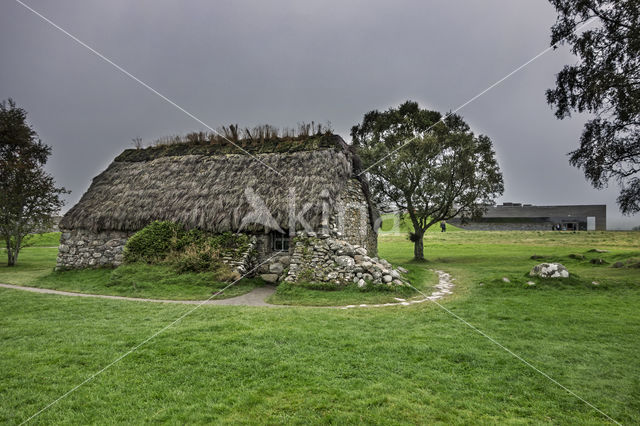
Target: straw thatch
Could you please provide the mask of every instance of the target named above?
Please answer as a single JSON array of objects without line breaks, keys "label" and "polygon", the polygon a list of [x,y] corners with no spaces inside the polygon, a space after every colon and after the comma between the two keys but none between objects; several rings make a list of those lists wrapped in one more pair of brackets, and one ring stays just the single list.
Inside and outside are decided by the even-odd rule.
[{"label": "straw thatch", "polygon": [[[304,216],[314,229],[320,225],[323,200],[331,206],[349,178],[353,177],[354,157],[340,136],[325,136],[322,143],[314,142],[309,150],[298,149],[284,152],[256,153],[258,161],[250,155],[239,153],[229,154],[229,147],[197,148],[197,153],[185,146],[167,149],[126,150],[103,172],[94,179],[90,187],[80,200],[63,218],[60,227],[66,229],[86,229],[96,232],[108,230],[137,231],[154,220],[169,220],[182,223],[186,226],[214,232],[238,231],[244,217],[256,210],[247,201],[247,187],[261,198],[281,229],[289,229],[290,190],[295,190],[297,212],[307,203],[314,205]],[[264,227],[254,225],[243,228],[249,230],[260,230]],[[185,154],[175,155],[177,149],[182,149]],[[280,176],[260,162],[280,172]]]}]

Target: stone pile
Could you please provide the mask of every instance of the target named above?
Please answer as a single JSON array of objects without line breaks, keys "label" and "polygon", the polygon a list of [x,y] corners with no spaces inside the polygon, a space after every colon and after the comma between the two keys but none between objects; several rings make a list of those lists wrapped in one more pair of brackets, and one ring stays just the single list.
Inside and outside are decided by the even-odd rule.
[{"label": "stone pile", "polygon": [[537,276],[543,278],[566,278],[570,275],[566,267],[561,264],[557,263],[542,263],[533,267],[529,275],[532,276]]},{"label": "stone pile", "polygon": [[370,283],[375,285],[402,286],[406,285],[406,280],[403,276],[407,271],[402,268],[394,269],[391,264],[384,259],[368,256],[367,250],[363,247],[351,244],[343,240],[326,235],[311,234],[295,237],[292,256],[286,254],[279,257],[268,266],[268,270],[260,276],[268,282],[276,282],[282,280],[289,282],[328,282],[344,285],[355,282],[359,287],[363,287]]}]

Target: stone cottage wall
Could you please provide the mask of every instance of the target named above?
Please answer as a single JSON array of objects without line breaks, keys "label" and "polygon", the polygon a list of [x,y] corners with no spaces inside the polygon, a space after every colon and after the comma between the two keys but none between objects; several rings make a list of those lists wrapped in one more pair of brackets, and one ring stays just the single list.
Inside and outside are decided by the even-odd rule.
[{"label": "stone cottage wall", "polygon": [[128,238],[133,233],[118,231],[107,231],[96,233],[86,230],[79,229],[77,230],[62,230],[59,248],[56,268],[57,270],[119,266],[123,260],[123,253],[124,247]]},{"label": "stone cottage wall", "polygon": [[[117,267],[123,263],[125,245],[128,238],[136,232],[107,231],[96,233],[85,230],[64,230],[61,235],[60,243],[58,251],[56,270],[108,267]],[[236,258],[228,256],[222,258],[222,262],[229,265],[240,274],[256,275],[252,269],[257,257],[256,250],[258,243],[258,238],[252,236],[245,252]]]},{"label": "stone cottage wall", "polygon": [[336,215],[331,221],[332,233],[339,238],[353,245],[364,247],[370,254],[375,256],[377,253],[377,233],[373,230],[373,226],[369,212],[369,206],[363,191],[361,183],[357,179],[353,178],[348,181],[343,190],[339,195],[336,203],[337,207]]}]

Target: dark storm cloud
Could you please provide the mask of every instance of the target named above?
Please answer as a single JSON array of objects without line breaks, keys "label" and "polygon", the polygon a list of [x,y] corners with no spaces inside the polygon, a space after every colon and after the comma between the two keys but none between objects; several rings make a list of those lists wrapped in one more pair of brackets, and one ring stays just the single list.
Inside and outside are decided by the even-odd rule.
[{"label": "dark storm cloud", "polygon": [[[292,126],[301,121],[330,121],[337,132],[349,141],[349,129],[370,109],[385,109],[410,98],[444,113],[455,108],[547,47],[555,13],[546,2],[482,1],[420,2],[325,1],[319,2],[279,1],[94,2],[74,1],[47,2],[34,0],[27,3],[212,126],[231,123]],[[198,123],[136,83],[18,4],[8,0],[2,3],[0,17],[0,98],[12,97],[29,112],[30,119],[44,141],[53,146],[55,152],[48,167],[59,183],[73,190],[68,205],[74,204],[86,189],[91,179],[137,136],[149,142],[161,136],[203,129]],[[615,204],[617,188],[599,192],[590,187],[579,170],[570,167],[565,154],[576,147],[583,122],[580,117],[557,122],[545,101],[544,90],[554,85],[554,74],[573,59],[564,48],[547,54],[460,111],[474,129],[492,138],[505,176],[506,192],[502,200],[546,204],[607,203],[610,227],[640,224],[639,217],[622,219]]]}]

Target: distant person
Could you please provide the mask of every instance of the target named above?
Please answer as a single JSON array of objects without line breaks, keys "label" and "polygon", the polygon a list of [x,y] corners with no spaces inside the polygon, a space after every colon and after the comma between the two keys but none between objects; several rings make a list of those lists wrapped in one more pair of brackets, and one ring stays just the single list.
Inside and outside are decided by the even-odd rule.
[{"label": "distant person", "polygon": [[440,222],[441,232],[446,232],[446,220],[445,222],[444,220]]}]

